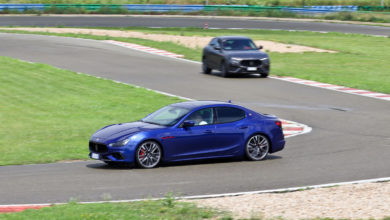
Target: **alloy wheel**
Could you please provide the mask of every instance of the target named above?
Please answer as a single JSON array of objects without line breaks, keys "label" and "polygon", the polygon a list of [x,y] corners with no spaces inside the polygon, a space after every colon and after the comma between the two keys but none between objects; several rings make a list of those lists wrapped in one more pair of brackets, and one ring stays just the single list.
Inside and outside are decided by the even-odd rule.
[{"label": "alloy wheel", "polygon": [[162,154],[161,149],[161,147],[156,142],[152,141],[147,141],[143,143],[142,143],[137,150],[136,155],[137,164],[144,168],[153,168],[157,166],[161,159]]},{"label": "alloy wheel", "polygon": [[246,155],[247,155],[249,159],[258,161],[264,159],[267,155],[269,151],[269,147],[270,145],[268,140],[266,136],[259,134],[255,134],[257,135],[253,135],[248,141],[246,145]]}]

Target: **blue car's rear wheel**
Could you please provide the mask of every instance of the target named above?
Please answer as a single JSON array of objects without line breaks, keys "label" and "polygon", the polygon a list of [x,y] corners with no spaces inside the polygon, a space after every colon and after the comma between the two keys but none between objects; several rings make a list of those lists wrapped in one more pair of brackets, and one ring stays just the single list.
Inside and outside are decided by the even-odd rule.
[{"label": "blue car's rear wheel", "polygon": [[258,161],[263,159],[268,155],[270,146],[269,141],[267,137],[261,134],[256,134],[251,136],[248,140],[246,144],[245,151],[247,157],[251,160]]},{"label": "blue car's rear wheel", "polygon": [[160,145],[154,141],[146,141],[141,144],[137,149],[136,154],[136,161],[139,166],[143,168],[152,168],[156,167],[159,163],[161,159],[162,155],[162,151]]}]

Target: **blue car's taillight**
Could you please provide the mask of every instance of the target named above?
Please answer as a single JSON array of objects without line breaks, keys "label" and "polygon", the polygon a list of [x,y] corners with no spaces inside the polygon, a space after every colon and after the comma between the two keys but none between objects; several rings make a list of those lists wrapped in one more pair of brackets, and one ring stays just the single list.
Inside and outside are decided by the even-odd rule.
[{"label": "blue car's taillight", "polygon": [[280,121],[275,121],[276,125],[281,128],[282,128],[282,122]]}]

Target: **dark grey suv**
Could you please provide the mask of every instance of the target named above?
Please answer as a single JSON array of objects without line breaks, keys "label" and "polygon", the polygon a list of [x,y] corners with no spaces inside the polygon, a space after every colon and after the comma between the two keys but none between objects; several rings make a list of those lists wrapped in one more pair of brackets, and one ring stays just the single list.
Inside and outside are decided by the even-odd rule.
[{"label": "dark grey suv", "polygon": [[202,64],[203,73],[207,74],[211,73],[212,69],[220,70],[223,77],[227,77],[232,74],[249,74],[258,73],[262,77],[267,77],[270,70],[270,60],[268,55],[264,52],[260,51],[261,47],[257,48],[253,41],[249,37],[235,36],[220,36],[212,39],[210,43],[203,49]]}]

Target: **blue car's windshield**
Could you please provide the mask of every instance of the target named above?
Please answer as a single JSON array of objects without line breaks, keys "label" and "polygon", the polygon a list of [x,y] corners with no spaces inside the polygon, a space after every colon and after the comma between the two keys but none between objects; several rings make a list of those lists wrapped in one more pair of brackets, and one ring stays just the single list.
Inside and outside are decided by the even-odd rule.
[{"label": "blue car's windshield", "polygon": [[253,41],[248,39],[230,39],[228,40],[224,40],[222,43],[223,49],[226,50],[257,50],[257,48]]},{"label": "blue car's windshield", "polygon": [[178,107],[170,106],[166,106],[149,115],[140,121],[142,121],[148,123],[162,125],[167,126],[171,126],[175,124],[185,115],[189,112],[189,109]]}]

